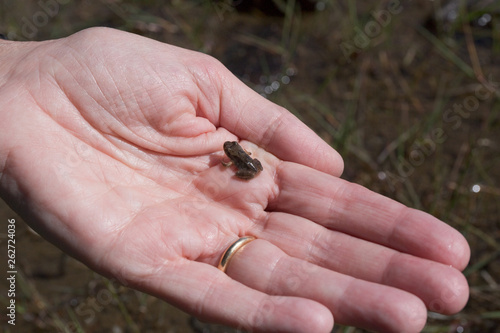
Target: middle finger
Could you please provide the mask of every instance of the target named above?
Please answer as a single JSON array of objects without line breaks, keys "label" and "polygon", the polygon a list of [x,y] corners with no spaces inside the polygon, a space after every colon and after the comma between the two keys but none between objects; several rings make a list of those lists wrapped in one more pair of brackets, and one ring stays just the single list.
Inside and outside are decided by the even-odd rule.
[{"label": "middle finger", "polygon": [[461,269],[465,268],[470,255],[470,250],[464,237],[457,231],[438,219],[421,211],[409,208],[393,200],[371,191],[363,187],[304,166],[289,162],[283,162],[277,170],[277,176],[279,187],[279,193],[269,204],[267,210],[284,212],[304,217],[329,229],[334,230],[389,247],[399,251],[435,261]]}]

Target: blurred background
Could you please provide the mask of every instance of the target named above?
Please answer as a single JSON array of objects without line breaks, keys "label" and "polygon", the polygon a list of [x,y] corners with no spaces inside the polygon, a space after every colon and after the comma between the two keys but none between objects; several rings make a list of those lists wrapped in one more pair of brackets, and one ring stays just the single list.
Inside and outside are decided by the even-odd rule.
[{"label": "blurred background", "polygon": [[[344,178],[436,216],[461,231],[468,240],[472,250],[471,263],[465,271],[471,290],[470,300],[463,311],[451,317],[430,312],[425,332],[500,332],[500,75],[500,2],[455,0],[388,1],[236,0],[205,1],[113,0],[78,1],[70,0],[0,0],[0,32],[9,39],[22,41],[60,38],[92,26],[112,27],[215,56],[250,87],[268,99],[287,108],[342,154],[345,160]],[[233,329],[204,323],[151,296],[124,287],[93,272],[29,230],[19,217],[1,201],[0,210],[0,252],[7,253],[7,219],[16,218],[17,310],[16,326],[7,325],[6,310],[0,312],[0,332],[237,332]],[[1,308],[8,306],[6,277],[0,282]],[[363,332],[358,329],[338,325],[334,332]],[[7,270],[6,255],[1,256],[2,277]]]}]

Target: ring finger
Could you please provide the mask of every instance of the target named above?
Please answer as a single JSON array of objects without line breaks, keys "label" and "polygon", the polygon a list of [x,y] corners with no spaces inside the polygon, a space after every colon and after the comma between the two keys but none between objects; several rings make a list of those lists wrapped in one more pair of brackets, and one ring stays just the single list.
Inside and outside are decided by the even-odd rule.
[{"label": "ring finger", "polygon": [[268,241],[257,239],[238,251],[232,258],[225,272],[234,279],[250,287],[272,295],[296,296],[317,301],[328,307],[333,314],[336,322],[379,331],[396,332],[402,332],[418,331],[424,326],[426,319],[426,308],[419,298],[407,292],[394,288],[354,278],[310,263],[290,256]]},{"label": "ring finger", "polygon": [[360,279],[393,287],[407,291],[419,297],[431,311],[449,314],[457,312],[464,306],[467,300],[467,282],[461,273],[454,268],[440,263],[399,252],[395,250],[339,232],[327,229],[306,219],[288,214],[287,213],[270,213],[265,223],[261,229],[252,231],[258,238],[267,240],[291,256],[334,271]]}]

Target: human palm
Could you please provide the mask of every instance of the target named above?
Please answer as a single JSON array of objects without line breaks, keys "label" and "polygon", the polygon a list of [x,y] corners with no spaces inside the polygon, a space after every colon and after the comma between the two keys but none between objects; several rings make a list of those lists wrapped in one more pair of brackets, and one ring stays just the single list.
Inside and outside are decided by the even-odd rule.
[{"label": "human palm", "polygon": [[[64,39],[33,44],[17,44],[15,52],[0,54],[4,59],[1,69],[7,73],[0,89],[3,124],[17,124],[1,128],[1,194],[15,207],[24,211],[26,219],[41,234],[94,269],[121,282],[164,299],[201,318],[257,331],[329,332],[334,317],[337,322],[386,331],[418,331],[426,321],[426,308],[446,314],[461,310],[467,299],[468,287],[461,273],[469,258],[469,248],[460,234],[437,219],[338,178],[344,165],[338,154],[291,114],[254,93],[210,57],[129,34],[108,29],[89,29]],[[237,179],[234,167],[223,167],[223,142],[237,140],[263,164],[264,170],[252,180]],[[226,247],[245,234],[258,238],[234,256],[225,275],[216,266]]]}]

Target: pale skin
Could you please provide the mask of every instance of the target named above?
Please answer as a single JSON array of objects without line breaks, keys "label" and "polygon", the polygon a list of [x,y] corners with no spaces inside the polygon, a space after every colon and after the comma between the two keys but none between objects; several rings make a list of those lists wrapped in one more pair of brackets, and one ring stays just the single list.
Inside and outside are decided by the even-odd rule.
[{"label": "pale skin", "polygon": [[[461,271],[469,261],[470,249],[461,234],[438,219],[339,178],[343,168],[341,156],[286,110],[262,98],[234,77],[222,64],[208,56],[112,29],[94,28],[59,40],[28,43],[0,41],[0,188],[2,197],[40,234],[93,269],[124,284],[159,297],[200,318],[258,332],[329,332],[335,322],[388,332],[417,332],[425,325],[427,309],[448,315],[460,311],[467,301],[469,290]],[[221,165],[225,158],[222,148],[224,141],[239,141],[243,148],[261,161],[264,170],[248,181],[235,178],[235,170]],[[257,237],[233,257],[225,274],[217,269],[218,260],[228,246],[245,234]]]}]

